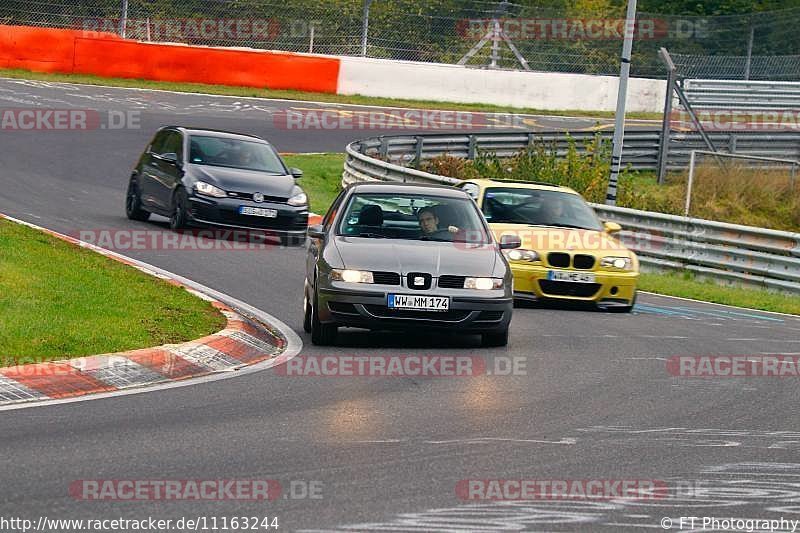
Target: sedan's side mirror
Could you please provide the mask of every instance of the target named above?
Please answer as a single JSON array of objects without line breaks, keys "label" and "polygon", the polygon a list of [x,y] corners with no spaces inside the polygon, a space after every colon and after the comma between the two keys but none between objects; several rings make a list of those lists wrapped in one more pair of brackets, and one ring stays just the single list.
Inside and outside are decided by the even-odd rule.
[{"label": "sedan's side mirror", "polygon": [[499,245],[501,250],[504,249],[513,249],[520,248],[522,244],[520,237],[516,235],[510,234],[506,234],[501,236]]},{"label": "sedan's side mirror", "polygon": [[298,168],[292,167],[293,168],[289,168],[289,171],[291,175],[292,175],[294,179],[298,179],[302,178],[304,174],[302,170]]},{"label": "sedan's side mirror", "polygon": [[324,239],[325,235],[322,225],[309,225],[307,232],[308,237],[316,239]]},{"label": "sedan's side mirror", "polygon": [[619,232],[623,229],[622,228],[618,223],[606,221],[603,225],[604,225],[605,232],[609,234],[614,234]]}]

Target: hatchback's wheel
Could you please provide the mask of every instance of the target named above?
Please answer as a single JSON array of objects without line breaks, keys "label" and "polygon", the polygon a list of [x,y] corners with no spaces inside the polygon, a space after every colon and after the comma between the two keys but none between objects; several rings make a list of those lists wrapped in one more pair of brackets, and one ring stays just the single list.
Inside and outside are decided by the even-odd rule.
[{"label": "hatchback's wheel", "polygon": [[482,336],[482,346],[487,347],[502,347],[508,345],[509,333],[509,329],[507,328],[499,332],[485,333]]},{"label": "hatchback's wheel", "polygon": [[129,219],[140,221],[146,221],[150,218],[150,213],[141,208],[141,200],[137,186],[134,180],[131,178],[126,195],[126,214]]},{"label": "hatchback's wheel", "polygon": [[177,231],[186,228],[188,221],[188,199],[184,189],[180,189],[175,192],[173,215],[170,218],[170,229]]},{"label": "hatchback's wheel", "polygon": [[306,333],[310,333],[312,330],[312,313],[310,303],[307,296],[307,293],[304,289],[304,315],[303,328]]},{"label": "hatchback's wheel", "polygon": [[315,290],[311,313],[311,330],[312,344],[317,345],[324,346],[332,344],[335,340],[339,329],[334,325],[321,323],[319,316],[319,299]]}]

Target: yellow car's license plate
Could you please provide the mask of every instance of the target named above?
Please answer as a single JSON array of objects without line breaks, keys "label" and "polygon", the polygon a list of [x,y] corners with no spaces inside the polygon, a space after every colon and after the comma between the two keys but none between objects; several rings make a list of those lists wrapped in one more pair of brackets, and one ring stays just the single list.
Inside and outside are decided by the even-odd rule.
[{"label": "yellow car's license plate", "polygon": [[548,270],[547,279],[552,281],[556,281],[580,283],[595,283],[595,276],[593,273],[570,271]]}]

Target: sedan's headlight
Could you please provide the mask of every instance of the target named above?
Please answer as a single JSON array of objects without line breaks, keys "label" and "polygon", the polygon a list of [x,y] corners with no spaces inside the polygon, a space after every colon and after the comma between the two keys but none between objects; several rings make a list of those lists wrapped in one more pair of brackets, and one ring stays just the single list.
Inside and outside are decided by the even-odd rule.
[{"label": "sedan's headlight", "polygon": [[601,260],[601,267],[606,268],[614,268],[622,270],[628,270],[632,269],[632,260],[627,257],[618,257],[611,256],[605,257]]},{"label": "sedan's headlight", "polygon": [[215,186],[205,182],[199,181],[195,183],[195,189],[197,193],[207,196],[216,197],[227,197],[227,193],[223,190]]},{"label": "sedan's headlight", "polygon": [[288,199],[287,203],[291,206],[303,206],[308,204],[308,198],[305,192],[301,192]]},{"label": "sedan's headlight", "polygon": [[338,281],[342,281],[350,283],[365,283],[370,284],[374,283],[372,272],[368,271],[364,271],[344,269],[333,269],[331,272],[331,280]]},{"label": "sedan's headlight", "polygon": [[503,279],[497,278],[473,278],[469,277],[465,279],[464,288],[467,289],[488,290],[495,289],[499,289],[503,287]]},{"label": "sedan's headlight", "polygon": [[538,253],[534,251],[530,250],[522,249],[511,249],[507,250],[502,250],[507,259],[511,261],[524,261],[533,262],[540,261],[540,257]]}]

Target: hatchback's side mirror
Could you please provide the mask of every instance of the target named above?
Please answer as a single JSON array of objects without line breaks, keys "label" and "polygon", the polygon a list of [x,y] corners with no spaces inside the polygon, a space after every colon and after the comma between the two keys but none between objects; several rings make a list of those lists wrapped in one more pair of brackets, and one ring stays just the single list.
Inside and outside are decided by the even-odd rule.
[{"label": "hatchback's side mirror", "polygon": [[316,239],[324,239],[325,235],[322,225],[309,225],[307,232],[308,237]]},{"label": "hatchback's side mirror", "polygon": [[292,167],[293,168],[289,168],[289,171],[291,175],[292,175],[294,179],[298,179],[302,178],[304,174],[302,170],[298,168]]},{"label": "hatchback's side mirror", "polygon": [[622,228],[618,223],[606,221],[603,225],[604,225],[605,232],[609,234],[614,234],[619,232],[623,229]]},{"label": "hatchback's side mirror", "polygon": [[500,243],[499,242],[500,249],[515,249],[521,247],[522,243],[520,237],[516,235],[510,234],[506,234],[501,236]]}]

